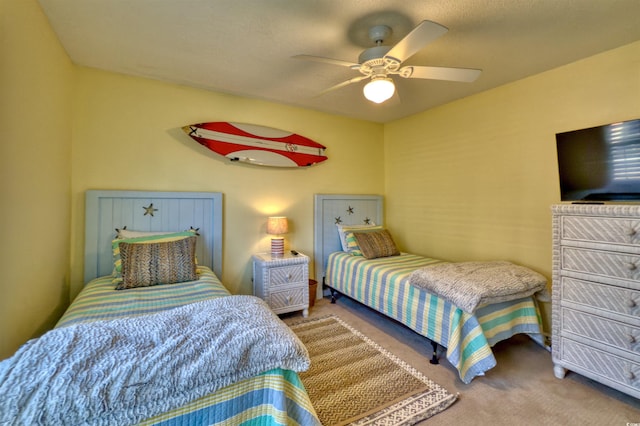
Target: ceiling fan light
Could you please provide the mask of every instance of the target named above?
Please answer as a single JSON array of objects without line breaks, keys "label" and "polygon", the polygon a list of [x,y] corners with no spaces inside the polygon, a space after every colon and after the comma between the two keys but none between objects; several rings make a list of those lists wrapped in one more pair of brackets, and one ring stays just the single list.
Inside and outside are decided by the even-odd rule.
[{"label": "ceiling fan light", "polygon": [[371,81],[364,86],[363,91],[365,98],[375,103],[381,103],[387,100],[392,97],[395,91],[395,86],[393,82],[390,78],[378,78]]}]

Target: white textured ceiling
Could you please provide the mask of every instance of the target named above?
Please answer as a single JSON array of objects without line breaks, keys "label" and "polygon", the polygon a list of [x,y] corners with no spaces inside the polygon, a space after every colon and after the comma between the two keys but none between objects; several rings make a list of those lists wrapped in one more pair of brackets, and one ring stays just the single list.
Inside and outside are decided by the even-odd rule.
[{"label": "white textured ceiling", "polygon": [[[74,62],[80,65],[187,85],[219,92],[272,101],[377,122],[387,122],[572,62],[640,39],[640,0],[154,0],[38,0],[62,44]],[[474,83],[395,78],[399,98],[380,105],[369,102],[362,95],[364,81],[318,96],[325,89],[360,74],[355,71],[335,65],[293,59],[293,55],[306,54],[356,62],[361,51],[371,46],[367,34],[371,25],[384,24],[392,27],[393,34],[389,44],[395,44],[422,20],[431,20],[447,27],[449,32],[430,43],[403,64],[475,68],[484,70]]]}]

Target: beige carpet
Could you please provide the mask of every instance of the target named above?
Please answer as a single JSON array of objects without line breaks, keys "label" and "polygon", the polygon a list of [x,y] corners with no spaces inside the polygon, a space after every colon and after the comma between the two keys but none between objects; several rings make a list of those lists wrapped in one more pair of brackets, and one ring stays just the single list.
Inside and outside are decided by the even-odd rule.
[{"label": "beige carpet", "polygon": [[[461,382],[454,368],[441,356],[440,365],[431,365],[428,361],[431,356],[431,347],[428,341],[407,328],[374,311],[342,296],[336,304],[330,304],[328,298],[316,302],[310,313],[311,318],[333,314],[337,315],[388,351],[409,364],[452,393],[459,393],[458,400],[451,407],[437,415],[417,424],[421,426],[531,425],[607,425],[624,426],[628,423],[640,423],[640,401],[574,373],[570,373],[562,380],[555,378],[550,354],[526,336],[519,335],[498,344],[493,348],[498,364],[483,377],[476,377],[468,386]],[[288,324],[302,321],[300,312],[281,316]]]},{"label": "beige carpet", "polygon": [[411,425],[428,418],[446,409],[456,400],[456,396],[450,393],[404,362],[380,347],[336,316],[329,316],[301,322],[290,326],[308,349],[311,359],[311,368],[300,375],[316,411],[323,425],[365,424],[370,425]]}]

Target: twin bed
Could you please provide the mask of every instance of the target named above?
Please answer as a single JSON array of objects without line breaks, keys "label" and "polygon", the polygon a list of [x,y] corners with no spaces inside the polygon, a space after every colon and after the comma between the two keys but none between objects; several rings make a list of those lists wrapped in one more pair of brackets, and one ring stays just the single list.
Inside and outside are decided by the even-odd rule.
[{"label": "twin bed", "polygon": [[[355,225],[366,231],[366,225],[383,225],[383,208],[381,196],[351,195],[315,195],[315,263],[316,279],[330,289],[334,300],[337,291],[396,320],[430,340],[434,346],[434,357],[431,362],[436,363],[436,343],[446,348],[446,358],[458,370],[460,378],[464,383],[470,383],[474,377],[482,375],[497,364],[491,348],[498,342],[520,333],[529,334],[533,339],[542,344],[541,321],[534,294],[544,286],[544,277],[532,271],[524,271],[538,281],[538,290],[529,292],[527,296],[516,294],[497,303],[480,303],[477,309],[462,310],[447,298],[438,297],[416,284],[420,273],[446,264],[440,260],[404,253],[396,255],[384,255],[387,248],[382,244],[382,256],[369,259],[345,251],[339,237],[338,227],[356,232],[359,228],[349,228],[348,225]],[[525,268],[514,266],[520,272]]]},{"label": "twin bed", "polygon": [[[12,357],[0,363],[0,424],[155,424],[172,425],[203,424],[320,425],[297,371],[304,371],[310,364],[306,350],[293,334],[261,300],[252,296],[231,296],[220,280],[222,269],[222,193],[188,192],[88,191],[86,196],[85,267],[86,285],[52,331],[27,343]],[[195,266],[196,279],[170,284],[146,286],[161,273],[146,270],[135,263],[153,265],[155,256],[172,266],[169,275],[186,264]],[[177,242],[196,241],[195,250],[175,248]],[[124,290],[114,289],[119,282],[138,284]],[[118,234],[131,245],[112,242]]]}]

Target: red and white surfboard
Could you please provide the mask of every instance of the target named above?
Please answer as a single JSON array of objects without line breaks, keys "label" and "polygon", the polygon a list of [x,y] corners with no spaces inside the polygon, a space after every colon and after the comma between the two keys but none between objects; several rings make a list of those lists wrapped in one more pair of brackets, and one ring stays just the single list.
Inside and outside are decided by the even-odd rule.
[{"label": "red and white surfboard", "polygon": [[326,147],[300,135],[277,129],[249,124],[225,122],[208,122],[184,126],[183,130],[192,138],[209,149],[234,161],[240,161],[258,165],[280,167],[305,167],[325,161],[327,158],[324,154]]}]

